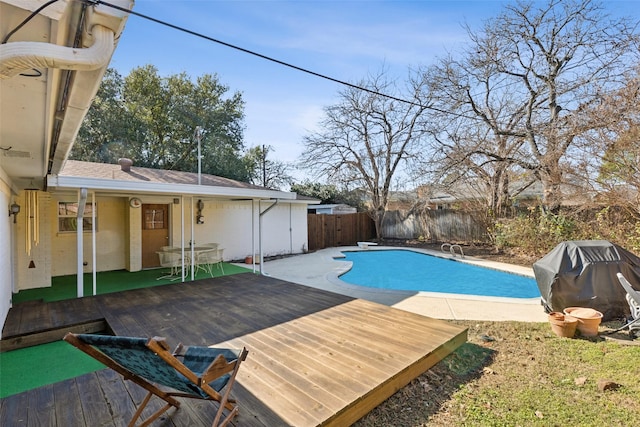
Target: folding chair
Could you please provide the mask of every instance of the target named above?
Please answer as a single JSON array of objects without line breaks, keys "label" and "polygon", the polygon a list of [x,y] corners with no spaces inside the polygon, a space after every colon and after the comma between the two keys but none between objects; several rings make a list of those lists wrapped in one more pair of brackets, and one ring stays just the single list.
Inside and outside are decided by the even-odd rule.
[{"label": "folding chair", "polygon": [[[239,412],[235,401],[229,397],[241,362],[245,360],[248,352],[244,347],[242,350],[178,345],[172,353],[166,341],[163,337],[145,338],[67,333],[64,340],[148,391],[146,396],[128,425],[133,427],[154,394],[167,403],[139,425],[147,426],[173,406],[178,409],[181,403],[173,397],[194,398],[219,402],[219,407],[212,426],[226,426]],[[174,389],[169,391],[163,391],[156,385],[160,385]],[[225,410],[229,413],[223,418]]]},{"label": "folding chair", "polygon": [[640,331],[640,291],[636,291],[624,276],[618,272],[617,277],[620,283],[626,292],[626,299],[629,305],[631,313],[631,319],[624,325],[613,332],[619,331],[628,327],[630,336],[633,338],[639,333],[635,331]]}]

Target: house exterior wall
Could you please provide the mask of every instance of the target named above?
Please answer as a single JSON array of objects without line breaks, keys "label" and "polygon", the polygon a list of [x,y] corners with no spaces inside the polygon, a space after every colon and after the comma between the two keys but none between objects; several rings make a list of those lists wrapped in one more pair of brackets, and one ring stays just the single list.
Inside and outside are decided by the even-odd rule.
[{"label": "house exterior wall", "polygon": [[333,213],[333,209],[329,208],[316,208],[315,211],[316,214],[331,214]]},{"label": "house exterior wall", "polygon": [[[206,243],[218,243],[220,248],[224,249],[223,260],[238,260],[250,254],[252,241],[252,201],[227,201],[205,200],[202,212],[204,219],[204,224],[193,224],[195,245]],[[192,223],[195,219],[196,212],[191,213],[190,201],[186,200],[184,209],[185,239],[185,246],[188,246],[191,236]],[[179,211],[173,217],[172,239],[173,245],[179,246],[181,241],[180,227],[181,219]]]},{"label": "house exterior wall", "polygon": [[[97,196],[96,201],[97,206],[96,213],[97,224],[96,231],[96,271],[108,271],[126,269],[126,246],[128,239],[126,224],[128,202],[126,198]],[[52,199],[48,220],[51,225],[51,254],[54,261],[51,267],[51,276],[73,275],[77,273],[77,233],[59,232],[57,226],[58,222],[57,211],[58,202],[74,202],[78,199],[74,196],[68,197],[57,195]],[[83,258],[85,263],[84,272],[93,272],[92,257],[92,232],[83,232]],[[91,204],[92,198],[90,193],[86,202]]]},{"label": "house exterior wall", "polygon": [[[240,261],[250,255],[252,247],[252,233],[255,255],[259,255],[259,201],[229,201],[203,200],[204,206],[202,213],[204,217],[204,224],[193,224],[195,244],[218,243],[224,250],[224,261]],[[301,253],[307,249],[307,206],[281,202],[263,216],[263,252],[265,256]],[[172,226],[170,237],[171,245],[180,246],[181,240],[181,205],[173,205],[171,218]],[[188,246],[191,236],[192,220],[195,220],[196,212],[191,212],[190,200],[185,199],[184,213],[185,235],[185,245]],[[270,206],[270,202],[262,202],[260,207],[262,212]]]},{"label": "house exterior wall", "polygon": [[13,250],[12,246],[13,236],[13,217],[4,216],[4,212],[8,212],[11,204],[11,193],[8,181],[2,178],[6,176],[2,168],[0,166],[0,207],[3,213],[0,222],[0,321],[3,326],[11,304],[13,281],[14,279],[13,274],[14,270],[13,265]]},{"label": "house exterior wall", "polygon": [[[0,255],[4,254],[0,260],[0,316],[5,317],[9,309],[12,291],[51,286],[51,277],[77,274],[77,234],[73,232],[59,232],[58,227],[58,202],[77,202],[77,197],[74,193],[60,194],[38,192],[38,213],[40,236],[38,244],[33,246],[30,255],[26,253],[26,232],[27,220],[24,208],[26,204],[24,192],[11,199],[9,186],[2,185],[1,202],[5,209],[15,200],[23,209],[17,219],[17,224],[12,224],[12,216],[0,222]],[[268,209],[273,202],[213,200],[205,200],[203,212],[204,224],[193,224],[193,239],[196,245],[211,242],[219,243],[224,250],[224,261],[242,260],[251,253],[252,243],[255,249],[255,256],[259,255],[259,212]],[[141,270],[141,209],[131,208],[127,197],[109,197],[97,195],[96,264],[96,271],[108,271],[124,269],[136,271]],[[262,222],[263,231],[262,238],[264,257],[307,252],[307,208],[305,204],[292,204],[281,201],[263,215]],[[179,246],[181,242],[182,209],[184,209],[185,245],[191,240],[192,221],[196,218],[195,198],[192,212],[190,198],[181,198],[181,203],[174,203],[174,197],[140,197],[144,203],[161,203],[170,205],[170,245]],[[84,272],[92,272],[92,234],[86,231],[83,235]],[[92,193],[87,197],[87,204],[92,202]]]},{"label": "house exterior wall", "polygon": [[290,254],[297,254],[306,252],[308,248],[307,239],[307,210],[306,205],[302,205],[282,203],[277,205],[263,217],[263,235],[262,239],[264,255],[268,256]]}]

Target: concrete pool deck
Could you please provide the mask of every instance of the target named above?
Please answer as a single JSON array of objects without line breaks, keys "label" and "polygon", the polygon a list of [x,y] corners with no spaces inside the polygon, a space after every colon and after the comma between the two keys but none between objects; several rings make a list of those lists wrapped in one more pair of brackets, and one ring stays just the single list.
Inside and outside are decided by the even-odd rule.
[{"label": "concrete pool deck", "polygon": [[[356,245],[337,248],[329,248],[310,253],[265,262],[263,266],[263,274],[280,279],[337,293],[380,303],[407,311],[439,319],[478,320],[500,321],[505,320],[532,322],[547,322],[547,315],[540,303],[540,298],[527,299],[473,296],[454,294],[423,292],[397,291],[363,287],[342,282],[338,277],[350,268],[351,262],[334,259],[343,256],[342,251],[360,250]],[[463,261],[480,266],[502,270],[533,277],[533,272],[531,268],[496,262],[466,256]],[[453,258],[448,254],[428,250],[411,248],[414,251],[446,258]],[[396,247],[376,246],[365,250],[403,249]]]}]

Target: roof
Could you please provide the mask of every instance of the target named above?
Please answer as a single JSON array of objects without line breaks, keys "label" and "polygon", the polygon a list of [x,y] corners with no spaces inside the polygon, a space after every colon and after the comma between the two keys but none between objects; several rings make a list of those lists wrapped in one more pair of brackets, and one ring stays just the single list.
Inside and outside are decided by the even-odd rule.
[{"label": "roof", "polygon": [[325,209],[342,208],[355,209],[355,208],[349,205],[345,204],[319,204],[313,207],[315,209],[319,209],[323,208]]},{"label": "roof", "polygon": [[59,174],[48,176],[48,187],[53,190],[59,190],[84,188],[106,192],[125,193],[147,193],[170,194],[200,195],[207,196],[282,199],[296,200],[302,203],[313,203],[312,199],[305,200],[297,197],[296,193],[275,190],[218,176],[206,174],[200,174],[201,184],[198,184],[198,173],[130,166],[128,171],[117,164],[111,164],[68,160]]},{"label": "roof", "polygon": [[[198,185],[198,174],[196,173],[173,170],[166,170],[131,166],[129,171],[124,171],[119,164],[114,164],[68,160],[58,176],[94,178],[109,180],[140,182],[148,182],[178,184],[193,185]],[[201,174],[201,185],[211,186],[241,188],[250,188],[264,190],[266,188],[247,183],[209,174]]]},{"label": "roof", "polygon": [[319,204],[321,201],[318,199],[308,196],[297,194],[297,200],[305,201],[311,204]]}]

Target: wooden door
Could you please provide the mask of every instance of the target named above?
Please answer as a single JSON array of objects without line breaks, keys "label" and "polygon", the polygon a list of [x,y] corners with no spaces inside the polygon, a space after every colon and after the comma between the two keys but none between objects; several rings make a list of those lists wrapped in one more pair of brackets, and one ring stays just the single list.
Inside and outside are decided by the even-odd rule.
[{"label": "wooden door", "polygon": [[155,252],[160,251],[161,247],[169,245],[169,221],[168,214],[169,210],[168,205],[162,204],[142,204],[142,269],[151,268],[160,266],[158,254]]}]

